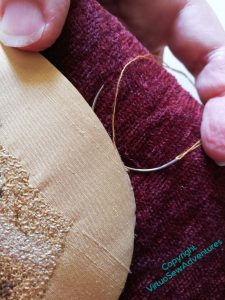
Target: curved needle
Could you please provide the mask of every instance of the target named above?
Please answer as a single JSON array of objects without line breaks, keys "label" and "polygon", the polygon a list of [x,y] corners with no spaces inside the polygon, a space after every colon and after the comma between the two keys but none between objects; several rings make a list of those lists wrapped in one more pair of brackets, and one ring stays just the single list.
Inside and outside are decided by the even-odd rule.
[{"label": "curved needle", "polygon": [[[127,170],[143,173],[153,172],[165,169],[170,166],[174,164],[182,159],[188,154],[196,149],[201,146],[201,142],[200,140],[195,143],[195,144],[185,151],[177,156],[172,160],[158,167],[150,168],[146,169],[142,168],[136,168],[125,166]],[[115,147],[116,147],[115,136],[115,116],[117,99],[119,90],[119,86],[124,72],[127,67],[133,62],[139,59],[145,59],[150,55],[141,55],[136,57],[126,64],[122,71],[121,70],[120,76],[117,83],[117,87],[113,105],[113,107],[112,126],[113,138],[112,140]],[[105,85],[106,84],[103,84],[97,93],[93,101],[92,108],[94,112],[95,108],[98,99]],[[165,67],[169,67],[168,65]]]}]

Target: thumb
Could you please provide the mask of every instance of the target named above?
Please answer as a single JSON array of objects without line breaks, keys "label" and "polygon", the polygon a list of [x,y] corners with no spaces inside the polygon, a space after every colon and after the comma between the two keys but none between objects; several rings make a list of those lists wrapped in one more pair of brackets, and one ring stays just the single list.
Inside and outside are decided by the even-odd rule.
[{"label": "thumb", "polygon": [[49,47],[52,45],[60,34],[66,19],[70,3],[70,0],[0,0],[0,42],[7,46],[20,48],[31,51],[39,51]]},{"label": "thumb", "polygon": [[225,95],[225,47],[221,47],[212,51],[207,55],[206,64],[204,68],[197,77],[196,81],[196,85],[202,100],[206,103],[204,109],[201,127],[202,144],[207,154],[221,165],[225,165]]}]

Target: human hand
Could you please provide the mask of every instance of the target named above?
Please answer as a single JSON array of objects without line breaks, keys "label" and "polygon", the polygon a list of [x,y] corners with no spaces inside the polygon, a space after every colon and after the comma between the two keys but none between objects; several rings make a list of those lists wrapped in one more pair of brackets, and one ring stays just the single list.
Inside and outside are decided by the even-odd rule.
[{"label": "human hand", "polygon": [[100,2],[105,6],[125,24],[152,53],[160,52],[164,46],[168,45],[177,58],[181,60],[194,76],[196,80],[196,87],[200,97],[205,105],[203,115],[201,130],[202,143],[207,154],[221,165],[225,165],[225,32],[207,2],[202,0],[120,0],[101,0]]},{"label": "human hand", "polygon": [[[213,12],[204,0],[122,0],[118,1],[108,0],[100,0],[103,5],[114,14],[118,16],[121,20],[142,42],[152,52],[157,52],[167,44],[173,52],[186,66],[196,78],[196,86],[202,100],[205,105],[201,129],[202,141],[203,146],[208,155],[216,161],[225,162],[225,47],[225,32]],[[0,40],[7,45],[22,48],[26,50],[38,51],[48,47],[55,41],[62,29],[69,7],[69,0],[0,0],[0,14],[2,18],[0,24]]]},{"label": "human hand", "polygon": [[67,16],[70,4],[70,0],[0,0],[0,40],[4,45],[13,47],[22,48],[25,50],[36,51],[44,50],[53,44],[61,32]]}]

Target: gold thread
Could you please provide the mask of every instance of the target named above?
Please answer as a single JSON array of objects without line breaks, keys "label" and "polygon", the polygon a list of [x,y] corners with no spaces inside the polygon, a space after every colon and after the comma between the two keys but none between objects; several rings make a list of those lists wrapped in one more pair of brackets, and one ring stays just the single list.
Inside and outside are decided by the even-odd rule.
[{"label": "gold thread", "polygon": [[179,160],[183,159],[186,155],[190,153],[196,149],[201,146],[201,142],[200,140],[198,141],[191,147],[184,152],[177,156],[176,159]]},{"label": "gold thread", "polygon": [[[124,74],[126,70],[130,65],[138,60],[144,59],[148,60],[152,60],[152,56],[151,54],[147,54],[145,55],[139,55],[127,62],[122,69],[122,70],[117,81],[114,99],[112,107],[112,141],[115,147],[116,148],[117,148],[116,143],[115,122],[116,109],[119,91],[120,89],[120,85]],[[130,170],[140,172],[146,173],[148,172],[152,172],[164,169],[184,158],[187,155],[195,150],[201,146],[201,142],[199,139],[197,142],[185,151],[177,156],[176,157],[176,158],[158,167],[146,169],[142,169],[134,168],[127,166],[125,166],[128,171]],[[103,84],[98,92],[95,97],[92,106],[93,111],[94,109],[98,98],[105,85],[106,84]],[[170,66],[165,63],[163,63],[164,66],[174,71],[176,71],[183,75],[194,85],[194,83],[190,80],[188,76],[182,72],[170,67]]]},{"label": "gold thread", "polygon": [[133,59],[126,63],[121,72],[117,82],[115,95],[113,105],[112,122],[112,140],[114,145],[116,146],[115,137],[115,118],[116,110],[117,100],[119,92],[120,84],[124,73],[129,65],[136,61],[140,59],[145,59],[149,60],[151,56],[148,54],[146,55],[141,55],[137,56]]}]

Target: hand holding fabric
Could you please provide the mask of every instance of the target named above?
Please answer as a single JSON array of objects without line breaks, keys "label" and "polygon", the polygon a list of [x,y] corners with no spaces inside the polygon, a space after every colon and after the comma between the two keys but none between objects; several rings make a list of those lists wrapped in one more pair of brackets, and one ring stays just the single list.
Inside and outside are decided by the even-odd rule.
[{"label": "hand holding fabric", "polygon": [[[174,1],[162,0],[123,0],[119,1],[107,0],[100,0],[102,4],[120,19],[142,42],[151,52],[158,52],[167,44],[173,52],[186,66],[196,78],[196,87],[205,106],[201,128],[203,146],[208,155],[216,161],[225,162],[225,123],[224,119],[225,111],[225,32],[206,1],[200,0],[178,0]],[[68,12],[70,0],[0,0],[0,40],[7,46],[17,47],[32,51],[40,51],[52,45],[61,33]]]}]

